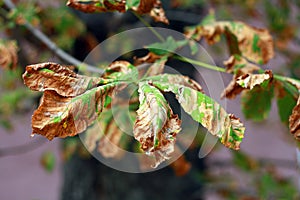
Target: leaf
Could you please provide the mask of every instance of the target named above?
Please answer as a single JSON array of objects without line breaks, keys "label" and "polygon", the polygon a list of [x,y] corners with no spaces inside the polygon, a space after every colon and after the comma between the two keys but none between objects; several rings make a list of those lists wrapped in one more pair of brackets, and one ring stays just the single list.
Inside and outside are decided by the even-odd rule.
[{"label": "leaf", "polygon": [[111,83],[106,85],[97,87],[87,91],[80,95],[73,98],[69,97],[63,97],[59,95],[54,91],[47,90],[45,91],[41,101],[41,105],[39,107],[34,113],[32,117],[32,122],[33,134],[40,134],[46,136],[50,141],[55,137],[62,137],[73,136],[83,131],[96,120],[98,116],[104,108],[111,97],[117,83]]},{"label": "leaf", "polygon": [[146,82],[140,82],[138,88],[140,105],[137,111],[137,118],[135,123],[133,132],[135,139],[139,141],[141,145],[141,149],[154,159],[154,163],[152,167],[157,167],[160,163],[169,158],[170,155],[174,150],[175,139],[177,134],[180,130],[181,121],[178,118],[178,116],[173,114],[172,111],[164,97],[160,91]]},{"label": "leaf", "polygon": [[261,68],[249,62],[244,58],[239,55],[235,54],[236,55],[229,56],[231,57],[227,60],[223,62],[226,67],[226,72],[235,74],[239,76],[242,75],[250,73],[250,74],[254,72],[255,71],[257,71]]},{"label": "leaf", "polygon": [[53,172],[55,165],[55,157],[54,153],[50,151],[47,151],[43,153],[40,160],[41,165],[43,166],[46,171],[50,173]]},{"label": "leaf", "polygon": [[266,81],[270,81],[273,77],[272,71],[268,70],[263,74],[246,74],[237,78],[236,82],[242,87],[248,89],[252,90],[255,86],[263,84]]},{"label": "leaf", "polygon": [[177,84],[188,87],[195,90],[202,92],[203,91],[201,86],[195,81],[187,76],[180,75],[168,74],[163,74],[157,76],[147,77],[146,80],[162,82],[172,84]]},{"label": "leaf", "polygon": [[140,4],[140,0],[126,0],[126,10],[130,10],[129,9],[138,7]]},{"label": "leaf", "polygon": [[265,87],[257,86],[252,89],[253,90],[243,91],[241,99],[241,102],[242,110],[244,114],[247,119],[251,119],[254,121],[261,121],[267,119],[268,116],[271,109],[271,105],[274,94],[274,92],[273,85],[270,84]]},{"label": "leaf", "polygon": [[289,118],[289,125],[291,133],[292,133],[297,140],[300,140],[300,98],[298,98],[297,105],[293,108],[291,116]]},{"label": "leaf", "polygon": [[167,83],[163,82],[157,82],[153,81],[152,85],[165,92],[171,92],[175,94],[177,99],[184,110],[196,121],[200,123],[213,135],[219,138],[225,146],[236,150],[239,149],[240,144],[244,135],[245,128],[238,118],[231,114],[227,114],[223,108],[211,98],[200,92],[192,89],[188,87],[176,84],[171,85]]},{"label": "leaf", "polygon": [[195,54],[199,52],[199,50],[198,45],[196,41],[192,40],[189,40],[188,44],[190,48],[191,52],[191,55],[197,55]]},{"label": "leaf", "polygon": [[79,75],[74,72],[68,68],[55,63],[47,62],[49,63],[44,63],[26,66],[26,71],[23,75],[24,84],[32,90],[37,91],[42,91],[53,90],[57,93],[62,96],[69,97],[74,97],[83,93],[86,91],[95,87],[99,84],[103,84],[107,82],[104,79],[96,77],[90,77]]},{"label": "leaf", "polygon": [[[272,80],[273,76],[272,72],[270,70],[266,70],[264,74],[252,74],[251,70],[255,68],[251,68],[244,67],[246,68],[242,70],[238,69],[240,70],[234,75],[233,79],[225,89],[221,95],[222,99],[224,97],[231,99],[233,99],[244,90],[247,89],[253,89],[255,86],[263,84]],[[251,73],[248,74],[242,74],[247,71]],[[237,75],[237,74],[241,74],[242,75]]]},{"label": "leaf", "polygon": [[[120,107],[118,107],[113,116],[111,111],[106,111],[111,113],[104,118],[103,116],[103,112],[98,120],[105,123],[100,123],[100,127],[99,127],[104,133],[103,137],[99,140],[98,145],[98,152],[102,154],[105,157],[110,158],[114,157],[114,158],[123,156],[124,151],[121,150],[127,146],[128,140],[126,133],[123,133],[123,129],[115,122],[115,118],[116,119],[125,123],[128,121],[128,117],[130,117],[136,113],[132,111],[128,114],[128,110]],[[133,125],[133,122],[129,121],[129,125]]]},{"label": "leaf", "polygon": [[187,44],[189,40],[185,39],[186,40],[182,40],[176,41],[172,36],[168,36],[166,40],[164,42],[154,43],[146,46],[147,49],[151,52],[159,56],[167,55],[171,53],[174,53],[178,48],[182,47]]},{"label": "leaf", "polygon": [[104,73],[102,76],[102,78],[111,80],[116,81],[120,81],[124,80],[129,81],[136,81],[138,78],[138,72],[137,68],[126,61],[116,61],[114,62],[106,68]]},{"label": "leaf", "polygon": [[145,74],[145,75],[150,76],[154,76],[160,74],[162,74],[164,70],[165,64],[168,60],[168,57],[166,56],[160,56],[155,54],[151,52],[149,52],[146,56],[139,58],[135,58],[135,65],[140,65],[146,63],[152,63],[152,64],[148,69]]},{"label": "leaf", "polygon": [[162,7],[162,4],[160,0],[140,0],[140,3],[138,7],[134,7],[131,9],[135,11],[139,14],[150,14],[151,17],[157,22],[162,22],[166,24],[169,24],[169,22],[165,15],[165,13]]},{"label": "leaf", "polygon": [[139,14],[147,14],[151,16],[154,20],[158,22],[162,22],[167,24],[169,23],[167,17],[166,19],[165,13],[159,0],[128,0],[124,1],[114,0],[102,0],[104,1],[96,0],[83,1],[77,0],[68,0],[67,5],[68,6],[86,13],[103,12],[110,12],[112,11],[125,12],[129,9]]},{"label": "leaf", "polygon": [[289,117],[292,113],[293,108],[296,106],[298,96],[298,92],[297,88],[293,85],[287,82],[280,81],[276,80],[275,87],[275,95],[276,93],[278,112],[281,120],[284,124],[288,125],[289,121]]},{"label": "leaf", "polygon": [[8,41],[1,39],[0,40],[0,56],[1,54],[0,61],[0,68],[9,69],[15,69],[17,66],[18,58],[17,51],[18,53],[18,48],[16,42],[17,41]]},{"label": "leaf", "polygon": [[185,34],[186,34],[188,38],[192,38],[198,40],[204,37],[209,44],[214,44],[220,40],[220,35],[224,34],[226,38],[232,54],[239,54],[245,57],[251,61],[262,64],[262,63],[266,63],[274,56],[273,41],[272,37],[266,29],[260,29],[246,24],[242,22],[234,21],[215,21],[210,17],[209,23],[204,22],[195,27],[188,28]]}]

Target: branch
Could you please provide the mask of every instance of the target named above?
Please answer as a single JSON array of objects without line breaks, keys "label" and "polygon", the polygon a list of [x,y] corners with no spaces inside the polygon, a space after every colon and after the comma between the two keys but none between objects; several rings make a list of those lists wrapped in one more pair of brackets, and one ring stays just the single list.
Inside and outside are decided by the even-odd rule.
[{"label": "branch", "polygon": [[17,146],[5,148],[0,148],[0,157],[4,157],[7,156],[23,154],[29,152],[38,148],[43,145],[47,141],[46,139],[41,137],[42,138],[38,138],[34,141],[30,142],[29,143]]},{"label": "branch", "polygon": [[[44,44],[46,45],[49,50],[50,50],[55,54],[61,59],[69,63],[78,67],[82,67],[84,69],[91,72],[101,73],[105,72],[102,69],[98,68],[95,67],[82,62],[73,57],[61,49],[53,42],[42,32],[38,29],[37,29],[33,26],[27,21],[25,19],[24,27],[29,31],[39,40]],[[16,7],[14,3],[10,0],[4,0],[4,2],[5,6],[12,10],[16,9]]]}]

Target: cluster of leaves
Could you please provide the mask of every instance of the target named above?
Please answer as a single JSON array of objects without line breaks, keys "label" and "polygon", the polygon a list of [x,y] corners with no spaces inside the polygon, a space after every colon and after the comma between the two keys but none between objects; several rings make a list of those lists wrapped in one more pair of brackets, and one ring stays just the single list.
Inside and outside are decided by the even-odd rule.
[{"label": "cluster of leaves", "polygon": [[[192,54],[198,51],[194,48],[193,41],[187,40],[177,41],[169,36],[164,42],[152,44],[146,47],[149,51],[148,55],[136,60],[136,64],[148,62],[153,63],[145,74],[141,74],[135,66],[125,61],[117,61],[111,64],[100,77],[91,77],[76,74],[67,67],[54,63],[45,63],[27,66],[26,71],[23,76],[24,82],[31,90],[44,92],[39,108],[35,111],[32,120],[33,134],[41,134],[51,140],[55,137],[62,137],[73,136],[86,130],[89,126],[94,125],[88,132],[88,141],[90,150],[94,150],[97,142],[99,152],[108,158],[119,154],[117,148],[110,148],[111,144],[120,145],[124,141],[123,132],[113,123],[110,109],[113,100],[118,92],[132,84],[138,87],[137,96],[139,103],[135,99],[131,103],[135,105],[139,104],[138,109],[133,105],[129,114],[131,118],[136,118],[133,127],[134,138],[139,142],[141,150],[152,158],[154,167],[170,157],[173,152],[177,134],[180,130],[181,121],[173,112],[163,94],[170,92],[174,94],[184,111],[203,126],[213,135],[219,138],[224,145],[233,149],[238,149],[244,134],[245,128],[238,118],[231,114],[227,114],[225,110],[212,99],[204,94],[199,84],[185,76],[162,74],[165,62],[174,55],[176,50],[186,45],[191,47]],[[187,28],[186,33],[187,38],[198,40],[205,38],[210,45],[219,41],[221,34],[226,37],[231,55],[229,59],[224,62],[226,72],[234,74],[233,79],[223,93],[222,97],[233,98],[241,92],[243,109],[246,117],[257,121],[265,119],[268,115],[274,90],[276,94],[281,120],[286,123],[289,121],[291,132],[299,139],[299,128],[298,117],[299,103],[294,107],[298,95],[299,83],[295,80],[275,75],[269,70],[264,71],[258,65],[267,63],[274,55],[273,40],[268,31],[264,29],[259,29],[237,21],[216,21],[213,14],[209,14],[199,25]],[[80,10],[87,12],[125,11],[130,8],[140,14],[149,13],[151,9],[157,8],[155,3],[160,4],[160,1],[135,1],[90,1],[85,3],[78,1],[69,1],[68,5]],[[290,106],[288,110],[285,105],[288,101]],[[103,132],[97,133],[98,126]],[[160,10],[160,17],[165,14]]]},{"label": "cluster of leaves", "polygon": [[[142,150],[154,158],[154,167],[169,157],[174,150],[174,145],[177,133],[180,131],[180,121],[177,115],[174,115],[168,103],[161,92],[171,92],[175,94],[177,99],[183,108],[192,118],[200,123],[210,131],[213,135],[218,136],[224,145],[234,149],[238,149],[245,129],[238,119],[231,114],[227,114],[221,106],[209,97],[202,93],[201,87],[195,82],[185,76],[166,74],[148,77],[139,79],[137,68],[126,61],[116,61],[109,66],[101,77],[89,77],[76,74],[66,67],[53,63],[47,63],[27,66],[25,74],[23,76],[25,84],[32,90],[44,92],[40,106],[35,112],[32,119],[33,134],[40,134],[45,136],[50,140],[56,137],[62,137],[73,136],[86,130],[88,126],[94,124],[98,117],[103,123],[101,130],[108,130],[104,133],[115,143],[120,141],[121,133],[117,131],[112,132],[110,120],[105,120],[107,116],[111,118],[109,111],[105,111],[111,104],[112,99],[119,90],[124,88],[129,82],[138,85],[139,101],[139,106],[133,131],[135,139],[139,141]],[[98,137],[99,143],[102,148],[109,148],[103,144],[106,140]],[[109,130],[104,126],[110,126]],[[101,153],[106,150],[100,150]]]},{"label": "cluster of leaves", "polygon": [[67,5],[81,11],[89,13],[100,12],[112,12],[110,11],[126,12],[127,10],[131,10],[137,13],[138,14],[149,14],[154,20],[158,22],[162,22],[168,24],[168,20],[165,15],[164,11],[161,6],[161,2],[158,0],[120,0],[94,0],[86,1],[72,0],[67,1]]},{"label": "cluster of leaves", "polygon": [[[232,99],[242,92],[242,109],[246,117],[255,121],[262,121],[268,117],[275,89],[279,114],[282,122],[289,126],[292,134],[294,134],[295,138],[299,140],[299,126],[298,121],[299,117],[297,113],[299,113],[299,81],[293,79],[275,75],[269,70],[263,71],[259,65],[268,62],[274,56],[273,43],[272,37],[266,29],[258,29],[240,22],[229,22],[223,21],[219,22],[215,21],[213,13],[205,18],[199,25],[187,29],[186,35],[191,38],[198,40],[205,38],[209,44],[213,44],[219,40],[221,33],[225,35],[231,55],[227,61],[223,61],[226,68],[226,72],[235,74],[233,79],[224,91],[222,96]],[[255,71],[259,74],[254,74]]]},{"label": "cluster of leaves", "polygon": [[[210,14],[199,25],[186,28],[186,40],[177,41],[171,37],[166,38],[163,42],[146,46],[150,53],[144,57],[136,59],[135,65],[146,63],[152,63],[147,72],[143,74],[133,65],[125,61],[118,61],[111,64],[100,77],[92,77],[76,74],[68,67],[53,63],[45,63],[27,66],[26,71],[23,76],[25,84],[32,90],[44,92],[39,108],[35,111],[32,120],[33,134],[41,134],[48,138],[73,136],[87,130],[87,136],[86,141],[91,152],[98,145],[97,150],[106,157],[118,157],[122,153],[112,145],[124,147],[131,141],[114,122],[111,108],[113,100],[118,101],[117,93],[133,84],[138,87],[132,100],[129,114],[119,107],[118,117],[122,118],[128,114],[133,126],[134,137],[139,144],[140,149],[152,158],[152,163],[154,167],[170,157],[173,152],[177,134],[180,130],[181,120],[173,112],[163,94],[172,92],[182,107],[193,119],[201,124],[213,135],[219,138],[224,145],[233,149],[238,149],[244,134],[245,128],[238,118],[231,114],[227,114],[223,108],[212,99],[204,94],[199,84],[189,78],[177,75],[163,74],[164,65],[170,57],[175,57],[174,52],[186,45],[190,46],[192,55],[198,51],[193,40],[199,40],[204,37],[209,44],[217,43],[223,35],[227,39],[230,55],[229,59],[224,62],[226,72],[233,74],[233,79],[223,93],[222,97],[233,98],[242,92],[242,110],[247,118],[259,121],[266,119],[270,110],[272,98],[276,95],[279,114],[282,121],[290,126],[291,131],[298,140],[300,136],[299,114],[300,102],[299,97],[300,83],[296,80],[276,75],[269,70],[262,70],[260,65],[265,64],[274,56],[273,43],[272,37],[267,30],[253,27],[238,21],[216,21],[214,15]],[[69,0],[66,5],[85,12],[102,12],[113,11],[124,12],[130,9],[138,14],[149,14],[156,21],[168,23],[160,1],[156,0],[150,1],[137,0],[125,1],[99,0],[85,1]],[[25,9],[21,7],[8,14],[8,18],[13,20],[19,25],[27,21],[37,25],[39,23],[34,16],[39,16],[48,20],[49,27],[44,27],[45,31],[58,34],[57,42],[77,36],[85,30],[80,24],[79,31],[72,28],[75,20],[71,17],[63,15],[64,10],[57,10],[54,15],[32,7]],[[3,68],[15,68],[17,61],[16,52],[17,48],[14,42],[8,41],[0,41],[0,50],[5,56],[1,57],[0,63]],[[25,93],[17,92],[14,98],[4,98],[4,102],[18,102]],[[68,40],[59,46],[69,49],[72,41]],[[56,19],[57,13],[62,15],[60,20]],[[66,25],[70,31],[64,31]]]}]

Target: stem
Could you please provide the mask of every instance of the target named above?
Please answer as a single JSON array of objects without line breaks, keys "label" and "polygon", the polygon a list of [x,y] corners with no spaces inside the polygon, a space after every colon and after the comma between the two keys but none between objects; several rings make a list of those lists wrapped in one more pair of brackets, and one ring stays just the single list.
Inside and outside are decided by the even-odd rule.
[{"label": "stem", "polygon": [[197,65],[204,68],[210,69],[215,71],[222,72],[226,73],[226,69],[224,68],[219,67],[214,65],[212,65],[199,61],[188,58],[175,55],[172,57],[174,58],[181,61],[186,62]]},{"label": "stem", "polygon": [[40,147],[48,141],[44,138],[41,137],[33,141],[26,144],[21,145],[12,147],[4,148],[0,148],[0,158],[3,157],[15,155],[23,154],[34,150]]},{"label": "stem", "polygon": [[166,41],[165,40],[150,24],[139,15],[137,13],[133,12],[134,15],[148,28],[149,28],[150,31],[162,42]]},{"label": "stem", "polygon": [[[25,23],[23,26],[29,31],[39,40],[44,44],[46,45],[49,50],[50,50],[55,54],[61,59],[73,65],[87,70],[91,72],[102,73],[104,72],[103,69],[97,68],[95,67],[82,62],[73,57],[58,47],[55,43],[50,40],[48,36],[47,36],[42,32],[38,29],[33,26],[27,21],[25,21]],[[4,0],[4,4],[11,10],[17,9],[14,3],[10,0]]]}]

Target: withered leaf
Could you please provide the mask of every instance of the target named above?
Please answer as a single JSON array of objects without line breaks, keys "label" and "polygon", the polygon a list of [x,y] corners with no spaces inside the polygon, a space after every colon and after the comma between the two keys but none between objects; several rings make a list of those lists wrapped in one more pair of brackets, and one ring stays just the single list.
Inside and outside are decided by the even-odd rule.
[{"label": "withered leaf", "polygon": [[6,41],[1,39],[0,42],[0,67],[6,69],[15,69],[17,65],[18,59],[17,53],[18,49],[17,45],[15,41]]},{"label": "withered leaf", "polygon": [[[105,113],[101,113],[99,120],[100,129],[104,132],[104,134],[101,138],[98,143],[98,152],[102,154],[105,157],[109,158],[113,157],[115,158],[119,158],[123,156],[124,152],[123,150],[124,146],[127,146],[128,141],[127,132],[126,130],[121,128],[120,125],[114,120],[118,120],[121,121],[127,125],[128,117],[130,118],[133,116],[135,116],[135,112],[133,111],[128,112],[128,110],[121,107],[118,107],[116,110],[115,108],[114,115],[111,110],[107,110]],[[130,131],[132,134],[132,130],[130,127]],[[128,123],[131,124],[133,124],[133,120],[132,123]],[[106,116],[102,115],[106,114]]]},{"label": "withered leaf", "polygon": [[151,65],[146,72],[145,75],[150,76],[154,76],[160,74],[162,74],[165,66],[166,61],[167,63],[168,58],[167,56],[163,56],[157,55],[152,52],[149,52],[146,56],[139,58],[135,58],[135,65],[138,65],[148,63],[152,63]]},{"label": "withered leaf", "polygon": [[159,82],[153,81],[152,85],[165,92],[171,92],[175,94],[177,99],[184,110],[196,121],[200,123],[213,135],[218,137],[225,146],[236,150],[239,149],[240,144],[244,135],[245,128],[238,118],[231,114],[227,114],[225,110],[216,102],[212,99],[201,92],[192,89],[188,87],[176,84],[171,84],[164,82]]},{"label": "withered leaf", "polygon": [[95,87],[98,85],[106,83],[107,81],[101,78],[97,77],[90,77],[77,74],[71,70],[67,67],[54,63],[49,62],[45,63],[30,65],[26,67],[26,71],[23,75],[23,79],[26,86],[35,91],[44,91],[51,90],[55,91],[60,95],[66,97],[74,97],[83,93],[86,91]]},{"label": "withered leaf", "polygon": [[244,58],[240,56],[235,54],[236,55],[231,55],[229,59],[223,62],[226,68],[226,72],[235,74],[239,76],[242,75],[246,74],[250,74],[260,69],[260,67],[249,62]]},{"label": "withered leaf", "polygon": [[255,86],[260,85],[266,81],[270,81],[273,77],[273,75],[271,71],[270,70],[266,70],[264,74],[246,74],[241,76],[237,78],[236,82],[242,87],[246,89],[250,89],[250,90],[254,88]]},{"label": "withered leaf", "polygon": [[272,37],[267,29],[262,29],[253,27],[242,22],[236,21],[216,21],[210,16],[209,23],[201,23],[195,27],[191,27],[187,29],[186,34],[188,38],[192,38],[198,40],[204,37],[209,44],[214,44],[220,40],[220,35],[224,34],[227,40],[230,50],[231,54],[239,54],[254,62],[262,64],[263,63],[267,63],[274,56],[273,41]]},{"label": "withered leaf", "polygon": [[227,72],[234,73],[233,79],[232,80],[225,89],[221,95],[222,99],[224,97],[231,99],[233,99],[245,89],[249,89],[251,90],[254,86],[262,84],[263,82],[267,80],[271,80],[273,76],[272,75],[271,71],[266,71],[265,74],[251,74],[255,71],[259,70],[260,68],[250,63],[245,59],[239,56],[231,56],[228,61],[223,62],[227,68]]},{"label": "withered leaf", "polygon": [[161,74],[163,75],[154,76],[146,78],[146,80],[155,81],[172,84],[177,84],[188,87],[197,91],[203,92],[202,88],[197,82],[190,78],[186,76],[173,74]]},{"label": "withered leaf", "polygon": [[287,81],[295,86],[298,90],[298,98],[296,106],[293,109],[291,116],[289,118],[289,125],[290,131],[294,136],[297,140],[300,140],[300,94],[300,81],[292,79],[287,79]]},{"label": "withered leaf", "polygon": [[105,135],[99,140],[98,145],[98,152],[102,154],[105,157],[109,158],[113,157],[122,156],[119,154],[123,153],[120,151],[119,143],[121,139],[123,133],[121,129],[120,130],[116,123],[114,123],[114,120],[111,120],[107,126],[105,130]]},{"label": "withered leaf", "polygon": [[297,104],[293,109],[291,116],[289,118],[289,125],[290,131],[294,136],[297,140],[300,140],[300,98],[298,98]]},{"label": "withered leaf", "polygon": [[59,137],[63,138],[69,136],[73,136],[83,131],[96,120],[98,116],[101,112],[109,103],[114,89],[117,83],[111,83],[106,85],[100,86],[87,91],[84,93],[75,97],[63,97],[58,94],[53,90],[46,90],[42,98],[41,103],[39,107],[34,113],[32,117],[32,124],[33,134],[40,134],[46,136],[50,141],[55,137]]},{"label": "withered leaf", "polygon": [[138,72],[137,68],[126,61],[115,61],[106,68],[104,73],[102,76],[102,78],[115,81],[119,81],[126,80],[126,81],[130,80],[134,81],[138,79]]},{"label": "withered leaf", "polygon": [[179,116],[173,114],[171,109],[161,92],[157,89],[146,82],[140,82],[139,85],[139,97],[140,105],[137,111],[137,118],[133,130],[135,139],[139,141],[141,145],[141,149],[154,159],[154,163],[151,167],[157,167],[160,163],[169,158],[170,154],[174,151],[174,146],[177,133],[181,130],[180,126],[181,122],[178,117]]},{"label": "withered leaf", "polygon": [[67,5],[68,6],[86,13],[103,12],[113,12],[111,11],[125,12],[129,9],[139,14],[147,14],[151,16],[154,20],[158,22],[162,22],[167,24],[169,23],[161,4],[160,0],[142,0],[136,1],[132,3],[128,0],[90,0],[86,1],[76,0],[68,0]]}]

